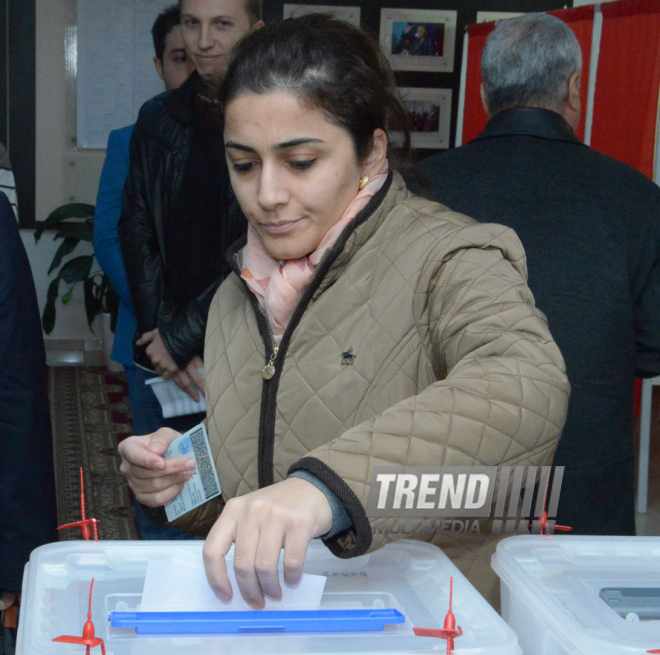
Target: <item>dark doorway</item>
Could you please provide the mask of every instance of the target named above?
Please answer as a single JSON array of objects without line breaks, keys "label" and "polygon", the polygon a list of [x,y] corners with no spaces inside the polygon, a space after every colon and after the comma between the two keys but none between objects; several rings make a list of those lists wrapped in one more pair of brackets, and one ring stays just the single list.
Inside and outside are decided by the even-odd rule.
[{"label": "dark doorway", "polygon": [[36,64],[36,21],[35,0],[0,0],[0,141],[6,145],[10,154],[17,189],[20,223],[21,228],[35,227],[35,172],[36,150],[36,90],[35,86]]}]

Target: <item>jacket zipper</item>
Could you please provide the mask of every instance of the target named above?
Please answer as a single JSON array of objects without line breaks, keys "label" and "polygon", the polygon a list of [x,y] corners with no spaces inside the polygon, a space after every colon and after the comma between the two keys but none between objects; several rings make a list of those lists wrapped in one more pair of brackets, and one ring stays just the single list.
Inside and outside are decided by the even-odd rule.
[{"label": "jacket zipper", "polygon": [[356,217],[351,230],[345,230],[331,249],[326,251],[319,262],[315,271],[291,317],[278,348],[275,344],[272,328],[266,314],[255,295],[241,277],[242,263],[239,250],[232,257],[235,271],[243,283],[253,306],[266,352],[266,359],[262,374],[263,382],[259,426],[258,451],[258,477],[259,489],[274,484],[274,472],[273,468],[276,412],[277,405],[276,400],[283,361],[286,355],[291,337],[318,287],[328,271],[332,263],[343,250],[349,237],[357,227],[366,221],[381,204],[391,185],[392,173],[381,189],[371,200],[363,212],[375,201],[375,205],[368,214],[364,214],[361,220]]},{"label": "jacket zipper", "polygon": [[311,299],[313,294],[327,272],[325,264],[332,251],[326,251],[320,261],[298,304],[295,309],[278,348],[275,344],[272,328],[265,312],[252,292],[248,291],[257,303],[259,309],[257,316],[265,325],[267,332],[270,336],[272,342],[266,346],[266,354],[267,360],[262,372],[263,383],[258,446],[258,475],[260,488],[272,485],[274,481],[274,472],[273,468],[277,401],[277,396],[282,368],[282,363],[286,354],[291,337]]},{"label": "jacket zipper", "polygon": [[260,313],[265,320],[271,342],[272,352],[263,369],[262,370],[262,378],[265,380],[271,380],[275,373],[275,365],[274,363],[278,353],[279,349],[277,346],[271,324],[264,309],[260,303],[258,303]]}]

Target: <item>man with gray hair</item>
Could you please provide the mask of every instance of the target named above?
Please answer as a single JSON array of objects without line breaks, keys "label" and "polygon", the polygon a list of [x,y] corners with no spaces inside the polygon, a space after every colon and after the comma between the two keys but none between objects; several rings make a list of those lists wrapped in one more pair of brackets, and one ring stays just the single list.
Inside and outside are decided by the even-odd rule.
[{"label": "man with gray hair", "polygon": [[482,55],[482,101],[489,120],[484,132],[467,145],[427,159],[418,166],[428,185],[425,195],[479,220],[505,224],[516,230],[527,252],[530,287],[563,354],[572,388],[567,421],[553,463],[565,468],[557,521],[582,534],[635,534],[634,499],[633,378],[660,375],[660,188],[633,168],[588,148],[573,134],[580,117],[581,52],[575,35],[560,19],[544,14],[530,14],[503,22],[490,34]]},{"label": "man with gray hair", "polygon": [[582,65],[582,55],[578,41],[571,29],[562,21],[546,14],[531,14],[501,24],[488,38],[482,54],[482,83],[480,91],[484,109],[489,117],[510,108],[543,108],[559,114],[575,131],[580,117],[580,77]]}]

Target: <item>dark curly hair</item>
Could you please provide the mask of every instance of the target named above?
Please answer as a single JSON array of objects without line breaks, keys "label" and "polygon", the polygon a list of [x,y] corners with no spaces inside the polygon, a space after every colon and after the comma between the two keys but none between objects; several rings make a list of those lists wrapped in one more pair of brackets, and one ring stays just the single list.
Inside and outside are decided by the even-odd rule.
[{"label": "dark curly hair", "polygon": [[294,92],[306,106],[321,109],[331,121],[347,130],[352,138],[358,159],[362,162],[372,149],[374,130],[381,128],[389,135],[388,156],[395,167],[404,163],[410,148],[410,137],[407,116],[401,104],[390,64],[375,41],[360,29],[324,14],[316,13],[283,21],[252,32],[234,47],[226,75],[220,89],[220,100],[223,107],[243,93],[263,94],[279,90]]},{"label": "dark curly hair", "polygon": [[156,57],[162,61],[164,53],[166,37],[171,32],[174,27],[180,25],[180,15],[179,6],[175,4],[167,8],[160,13],[153,24],[151,31],[154,47]]}]

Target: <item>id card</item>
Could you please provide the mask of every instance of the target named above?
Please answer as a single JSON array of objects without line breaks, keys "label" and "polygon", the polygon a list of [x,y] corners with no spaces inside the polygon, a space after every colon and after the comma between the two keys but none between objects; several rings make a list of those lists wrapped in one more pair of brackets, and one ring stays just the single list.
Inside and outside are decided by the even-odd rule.
[{"label": "id card", "polygon": [[196,462],[196,466],[192,473],[191,478],[186,481],[180,494],[164,505],[167,517],[170,522],[221,494],[221,489],[211,452],[206,431],[204,424],[200,424],[174,440],[170,445],[164,456],[165,459],[177,457],[192,457]]}]

